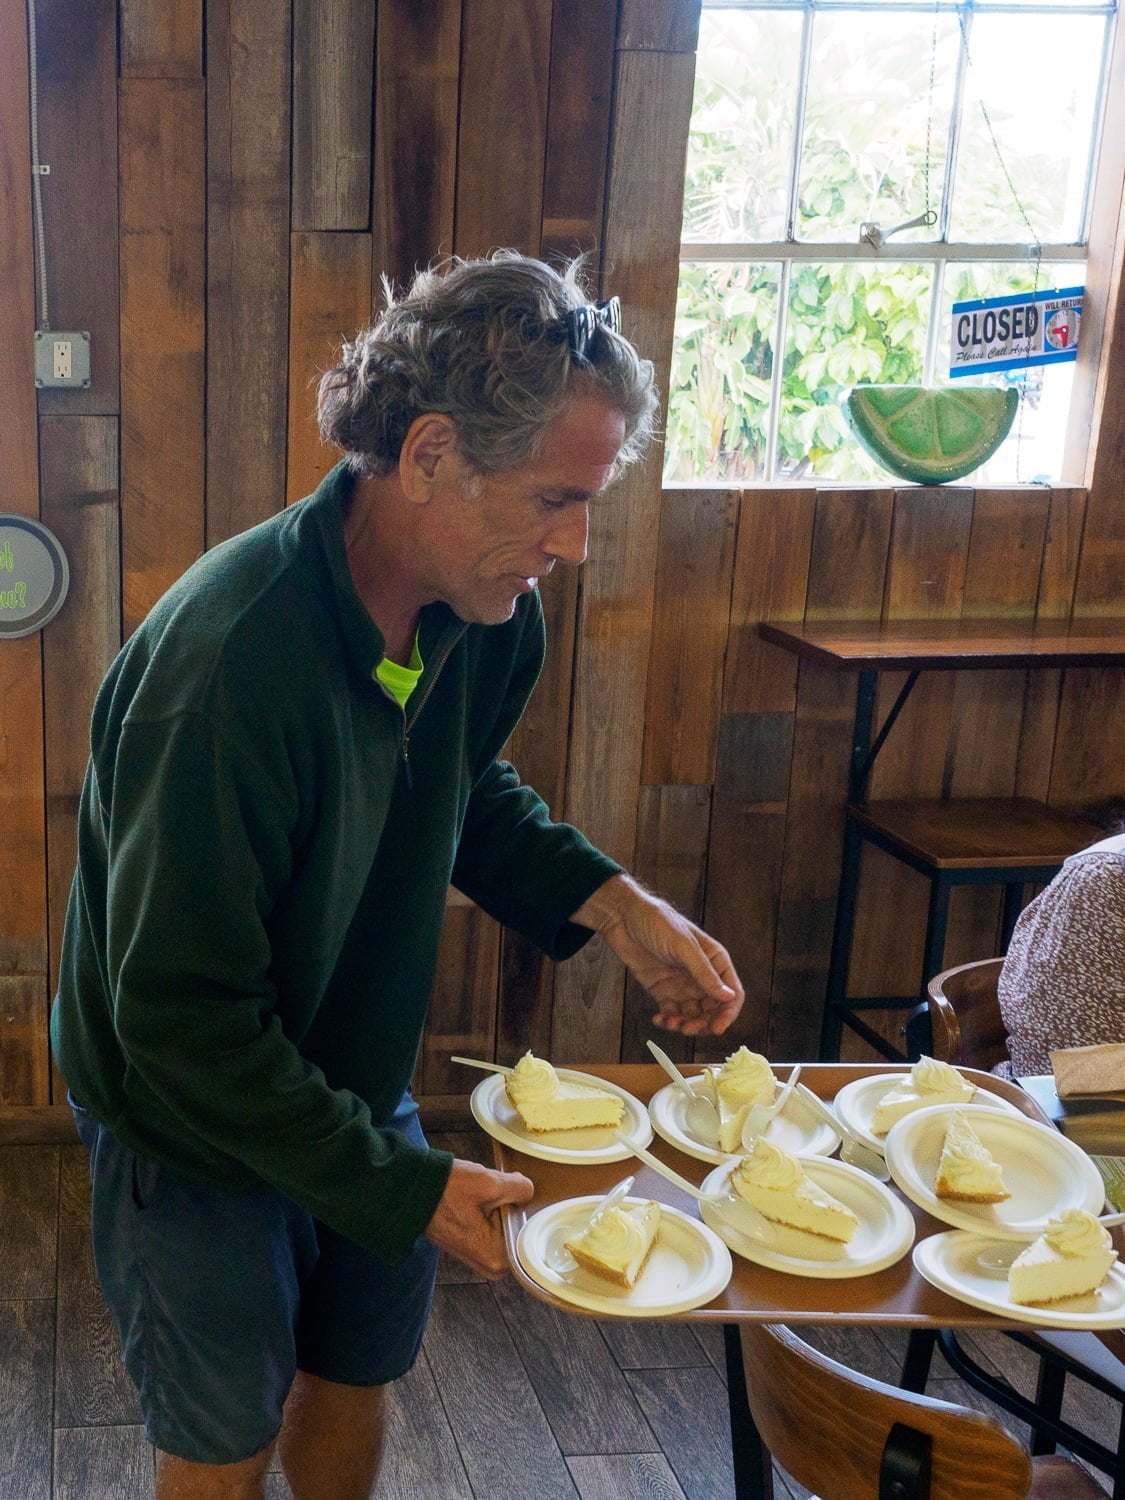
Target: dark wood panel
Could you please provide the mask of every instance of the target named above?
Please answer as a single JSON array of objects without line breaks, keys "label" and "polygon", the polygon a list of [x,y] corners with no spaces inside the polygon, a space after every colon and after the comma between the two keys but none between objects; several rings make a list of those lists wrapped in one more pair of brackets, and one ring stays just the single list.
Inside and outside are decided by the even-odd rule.
[{"label": "dark wood panel", "polygon": [[328,233],[298,234],[291,237],[291,266],[288,381],[288,449],[286,497],[289,504],[311,493],[340,456],[339,451],[321,442],[316,421],[316,395],[319,376],[338,362],[342,343],[371,320],[371,237],[366,234]]},{"label": "dark wood panel", "polygon": [[872,621],[881,619],[894,511],[892,491],[824,491],[817,491],[805,619],[810,623],[820,620]]},{"label": "dark wood panel", "polygon": [[153,1454],[142,1425],[120,1426],[114,1425],[57,1430],[54,1439],[55,1470],[53,1500],[148,1500],[154,1493],[155,1476]]},{"label": "dark wood panel", "polygon": [[3,1017],[3,1025],[0,1029],[0,1106],[38,1106],[47,1104],[50,1094],[47,1015],[47,973],[0,974],[0,1013]]},{"label": "dark wood panel", "polygon": [[[635,874],[647,887],[659,894],[696,922],[703,921],[711,799],[709,786],[640,787]],[[633,978],[627,978],[621,1047],[622,1061],[650,1061],[645,1042],[656,1034],[663,1048],[679,1061],[691,1059],[692,1041],[675,1032],[658,1033],[653,1023],[654,1002]]]},{"label": "dark wood panel", "polygon": [[[521,1481],[525,1493],[541,1500],[575,1500],[576,1493],[531,1384],[501,1318],[490,1285],[440,1286],[436,1292],[425,1347],[432,1371],[474,1495],[503,1495],[508,1483],[510,1455],[520,1453]],[[488,1404],[481,1402],[481,1392],[489,1392]]]},{"label": "dark wood panel", "polygon": [[[0,444],[5,476],[4,509],[31,516],[38,514],[38,485],[34,345],[29,333],[38,319],[33,266],[34,241],[31,202],[27,15],[24,0],[0,0],[0,33],[7,41],[0,49],[0,220],[6,229],[0,236],[0,285],[4,290],[0,303]],[[0,714],[0,734],[14,727]]]},{"label": "dark wood panel", "polygon": [[285,495],[285,448],[290,138],[290,10],[265,0],[212,0],[207,6],[207,359],[206,542],[208,547],[261,521],[282,507]]},{"label": "dark wood panel", "polygon": [[551,34],[551,0],[463,0],[463,13],[454,246],[459,255],[476,256],[503,245],[535,256],[540,251]]},{"label": "dark wood panel", "polygon": [[373,204],[373,296],[378,302],[383,274],[395,285],[406,284],[415,269],[452,252],[455,192],[461,32],[461,0],[381,0],[378,6],[375,153]]},{"label": "dark wood panel", "polygon": [[706,929],[728,948],[747,995],[740,1015],[720,1039],[696,1039],[696,1058],[722,1058],[743,1042],[778,1059],[809,1054],[789,1051],[794,1033],[802,1031],[801,1017],[784,1013],[770,1019],[774,952],[779,892],[781,888],[794,723],[792,713],[732,715],[722,719],[708,856]]},{"label": "dark wood panel", "polygon": [[62,1427],[78,1427],[105,1423],[131,1425],[142,1420],[137,1395],[122,1362],[118,1336],[95,1275],[89,1226],[78,1222],[60,1223],[58,1244],[57,1335],[55,1406],[55,1423]]},{"label": "dark wood panel", "polygon": [[730,603],[737,515],[737,498],[726,491],[669,490],[662,497],[645,711],[641,782],[648,785],[705,784],[714,780],[725,649],[731,618]]},{"label": "dark wood panel", "polygon": [[450,1500],[474,1500],[430,1366],[424,1352],[410,1374],[388,1386],[386,1444],[380,1487],[395,1500],[430,1500],[437,1495]]},{"label": "dark wood panel", "polygon": [[574,567],[557,568],[540,581],[540,594],[544,612],[547,644],[545,665],[530,701],[503,754],[515,764],[523,780],[536,788],[558,819],[565,817],[565,784],[569,729],[569,716],[575,644],[575,622],[580,575]]},{"label": "dark wood panel", "polygon": [[701,0],[622,0],[618,46],[623,49],[651,49],[661,51],[694,53],[697,46]]},{"label": "dark wood panel", "polygon": [[[594,509],[589,561],[583,570],[566,805],[567,815],[612,856],[628,866],[633,858],[660,494],[660,452],[656,448],[646,461],[630,470],[612,493],[612,501]],[[625,331],[654,363],[658,386],[666,386],[670,356],[676,280],[676,256],[682,201],[682,151],[674,150],[680,176],[668,158],[668,142],[685,142],[691,101],[692,57],[633,53],[622,55],[614,106],[614,143],[607,208],[606,288],[622,297]],[[623,971],[601,943],[591,943],[578,957],[560,968],[556,982],[553,1044],[557,1056],[617,1057],[623,1000]]]},{"label": "dark wood panel", "polygon": [[793,711],[796,693],[797,665],[795,658],[764,641],[757,630],[759,620],[800,622],[805,615],[816,492],[809,490],[748,490],[739,495],[738,533],[723,686],[723,714]]},{"label": "dark wood panel", "polygon": [[501,963],[496,1054],[501,1060],[513,1061],[529,1049],[540,1056],[549,1056],[551,1047],[551,1018],[555,979],[555,967],[532,942],[505,928],[501,935]]},{"label": "dark wood panel", "polygon": [[[1032,618],[1036,610],[1050,503],[1049,491],[978,491],[975,496],[962,608],[965,616]],[[1015,794],[1028,671],[956,673],[950,734],[943,788],[952,797],[1008,797]],[[963,887],[952,894],[946,952],[946,966],[997,952],[1001,900],[998,888]]]},{"label": "dark wood panel", "polygon": [[[89,719],[98,686],[120,644],[118,520],[118,421],[117,417],[43,417],[41,425],[42,516],[67,551],[72,585],[66,605],[43,635],[45,733],[49,752],[46,765],[49,959],[50,993],[56,989],[62,928],[76,857],[76,814],[89,752]],[[56,1078],[51,1096],[60,1102],[64,1095]]]},{"label": "dark wood panel", "polygon": [[367,230],[370,212],[373,72],[376,0],[295,0],[293,9],[294,123],[292,178],[292,229],[297,230]]},{"label": "dark wood panel", "polygon": [[601,0],[554,0],[551,38],[541,254],[550,261],[593,250],[601,238],[613,79],[613,50],[617,20],[616,7]]},{"label": "dark wood panel", "polygon": [[122,607],[124,632],[129,635],[154,603],[202,552],[204,540],[205,204],[205,87],[200,81],[132,79],[121,84],[121,226],[122,401],[126,415],[121,434],[121,479]]},{"label": "dark wood panel", "polygon": [[60,1163],[58,1197],[58,1210],[60,1222],[67,1224],[77,1224],[90,1227],[90,1186],[89,1161],[85,1148],[76,1141],[62,1146],[59,1153]]},{"label": "dark wood panel", "polygon": [[[771,1023],[793,1057],[814,1055],[818,1039],[838,890],[842,839],[842,807],[845,799],[857,684],[852,672],[835,672],[802,660],[798,676],[790,784],[786,811],[785,848],[778,902],[771,1013]],[[871,621],[880,617],[891,536],[893,497],[891,492],[818,491],[816,495],[805,621],[832,619]]]},{"label": "dark wood panel", "polygon": [[120,67],[122,77],[198,77],[202,74],[203,54],[203,0],[120,0]]},{"label": "dark wood panel", "polygon": [[0,1403],[0,1450],[5,1456],[0,1468],[0,1500],[51,1500],[52,1400],[54,1311],[51,1300],[0,1301],[0,1365],[4,1398]]},{"label": "dark wood panel", "polygon": [[1125,694],[1122,690],[1122,669],[1071,669],[1065,675],[1060,701],[1049,797],[1050,802],[1070,805],[1123,795],[1123,782],[1121,747],[1125,740]]},{"label": "dark wood panel", "polygon": [[[960,617],[965,587],[974,498],[971,490],[944,487],[897,490],[885,596],[885,620],[946,620]],[[901,863],[866,849],[861,864],[849,990],[860,995],[909,995],[919,987],[922,938],[926,922],[928,887],[920,878],[909,879]],[[923,673],[877,760],[869,788],[869,797],[940,796],[944,785],[956,674],[948,672]],[[877,722],[881,723],[903,684],[901,673],[881,673],[877,694]],[[893,1033],[898,1021],[891,1015],[887,1022]]]},{"label": "dark wood panel", "polygon": [[53,1146],[11,1147],[0,1152],[0,1247],[0,1299],[14,1300],[53,1297],[55,1280],[57,1211],[59,1184],[59,1150]]},{"label": "dark wood panel", "polygon": [[[651,1446],[651,1434],[625,1379],[593,1320],[576,1318],[528,1297],[510,1281],[498,1283],[494,1292],[510,1336],[531,1381],[557,1443],[564,1455],[591,1453],[628,1453],[644,1451]],[[592,1391],[598,1392],[595,1400],[589,1399]]]},{"label": "dark wood panel", "polygon": [[114,0],[93,0],[77,5],[70,0],[37,0],[39,158],[52,169],[42,180],[43,228],[46,249],[49,326],[59,330],[88,331],[91,336],[91,387],[40,390],[40,412],[117,413],[119,402],[117,158],[117,18]]},{"label": "dark wood panel", "polygon": [[457,893],[451,892],[446,912],[422,1055],[423,1090],[427,1093],[454,1093],[467,1090],[466,1068],[448,1061],[452,1054],[491,1059],[495,1041],[499,946],[499,926],[492,917]]},{"label": "dark wood panel", "polygon": [[[1036,611],[1038,621],[1066,620],[1070,619],[1085,516],[1086,492],[1079,489],[1056,489],[1051,492]],[[1022,720],[1016,784],[1017,794],[1045,800],[1049,797],[1051,766],[1063,672],[1039,670],[1028,674]]]},{"label": "dark wood panel", "polygon": [[[5,836],[0,853],[0,973],[5,974],[5,1033],[15,1030],[11,1051],[6,1045],[2,1061],[16,1073],[0,1083],[5,1103],[47,1103],[45,1057],[40,1057],[42,1033],[28,1034],[34,1016],[45,1016],[46,931],[41,636],[5,641],[0,657],[0,706]],[[33,282],[26,9],[18,0],[0,0],[0,31],[8,42],[0,48],[0,210],[6,230],[0,238],[0,395],[0,454],[3,458],[6,490],[5,509],[29,516],[38,515],[38,477],[33,344],[30,334],[36,318]]]}]

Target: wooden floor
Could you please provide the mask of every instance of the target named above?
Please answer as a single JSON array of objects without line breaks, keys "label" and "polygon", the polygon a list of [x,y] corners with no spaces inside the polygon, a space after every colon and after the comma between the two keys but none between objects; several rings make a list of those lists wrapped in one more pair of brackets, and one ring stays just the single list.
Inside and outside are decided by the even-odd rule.
[{"label": "wooden floor", "polygon": [[[395,1387],[380,1500],[728,1500],[732,1495],[721,1332],[681,1323],[598,1321],[561,1315],[506,1284],[483,1283],[450,1262],[443,1267],[422,1358],[410,1376]],[[88,1178],[80,1145],[0,1147],[0,1500],[145,1500],[153,1494],[153,1455],[144,1438],[135,1396],[119,1362],[114,1333],[92,1273],[88,1239]],[[802,1333],[830,1354],[872,1375],[896,1382],[905,1335],[830,1327]],[[1001,1335],[977,1338],[976,1353],[1027,1389],[1027,1355]],[[1115,1404],[1090,1396],[1079,1419],[1104,1441],[1116,1442]],[[938,1361],[930,1393],[988,1408]],[[483,1155],[479,1136],[433,1137],[460,1155]],[[778,1475],[777,1500],[809,1494],[791,1479]],[[279,1473],[270,1475],[269,1500],[285,1500],[290,1491]]]}]

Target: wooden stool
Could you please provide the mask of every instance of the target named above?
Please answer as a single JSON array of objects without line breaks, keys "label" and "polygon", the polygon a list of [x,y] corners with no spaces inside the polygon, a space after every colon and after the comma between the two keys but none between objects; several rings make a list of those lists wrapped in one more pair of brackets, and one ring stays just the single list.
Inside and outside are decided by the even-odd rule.
[{"label": "wooden stool", "polygon": [[[864,1010],[898,1009],[924,1002],[928,981],[942,969],[951,891],[961,884],[1003,885],[1004,895],[999,951],[1005,951],[1022,904],[1025,884],[1045,884],[1055,875],[1066,858],[1104,837],[1104,830],[1082,818],[1031,799],[968,799],[960,800],[898,800],[850,804],[847,808],[841,883],[829,970],[820,1057],[823,1062],[837,1059],[843,1025],[847,1025],[890,1060],[906,1060],[906,1053],[894,1047],[853,1013]],[[931,884],[923,963],[918,992],[906,997],[854,998],[846,995],[855,913],[860,851],[867,841],[926,877]]]}]

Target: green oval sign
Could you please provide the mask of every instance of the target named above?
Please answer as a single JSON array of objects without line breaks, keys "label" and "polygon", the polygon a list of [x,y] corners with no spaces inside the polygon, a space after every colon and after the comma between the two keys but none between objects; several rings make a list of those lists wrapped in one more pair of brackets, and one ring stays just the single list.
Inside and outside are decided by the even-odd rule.
[{"label": "green oval sign", "polygon": [[0,514],[0,638],[22,637],[42,629],[58,611],[65,600],[69,582],[69,570],[66,556],[56,537],[38,521],[20,515]]}]

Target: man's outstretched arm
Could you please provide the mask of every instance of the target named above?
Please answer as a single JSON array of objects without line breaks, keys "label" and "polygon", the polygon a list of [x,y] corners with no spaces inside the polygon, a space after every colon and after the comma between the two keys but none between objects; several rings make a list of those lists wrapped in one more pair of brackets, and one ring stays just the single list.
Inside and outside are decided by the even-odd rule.
[{"label": "man's outstretched arm", "polygon": [[652,1021],[661,1027],[691,1035],[723,1032],[737,1016],[745,998],[743,988],[726,949],[665,901],[648,892],[630,876],[619,873],[604,883],[572,914],[571,921],[599,933],[658,1004]]}]

